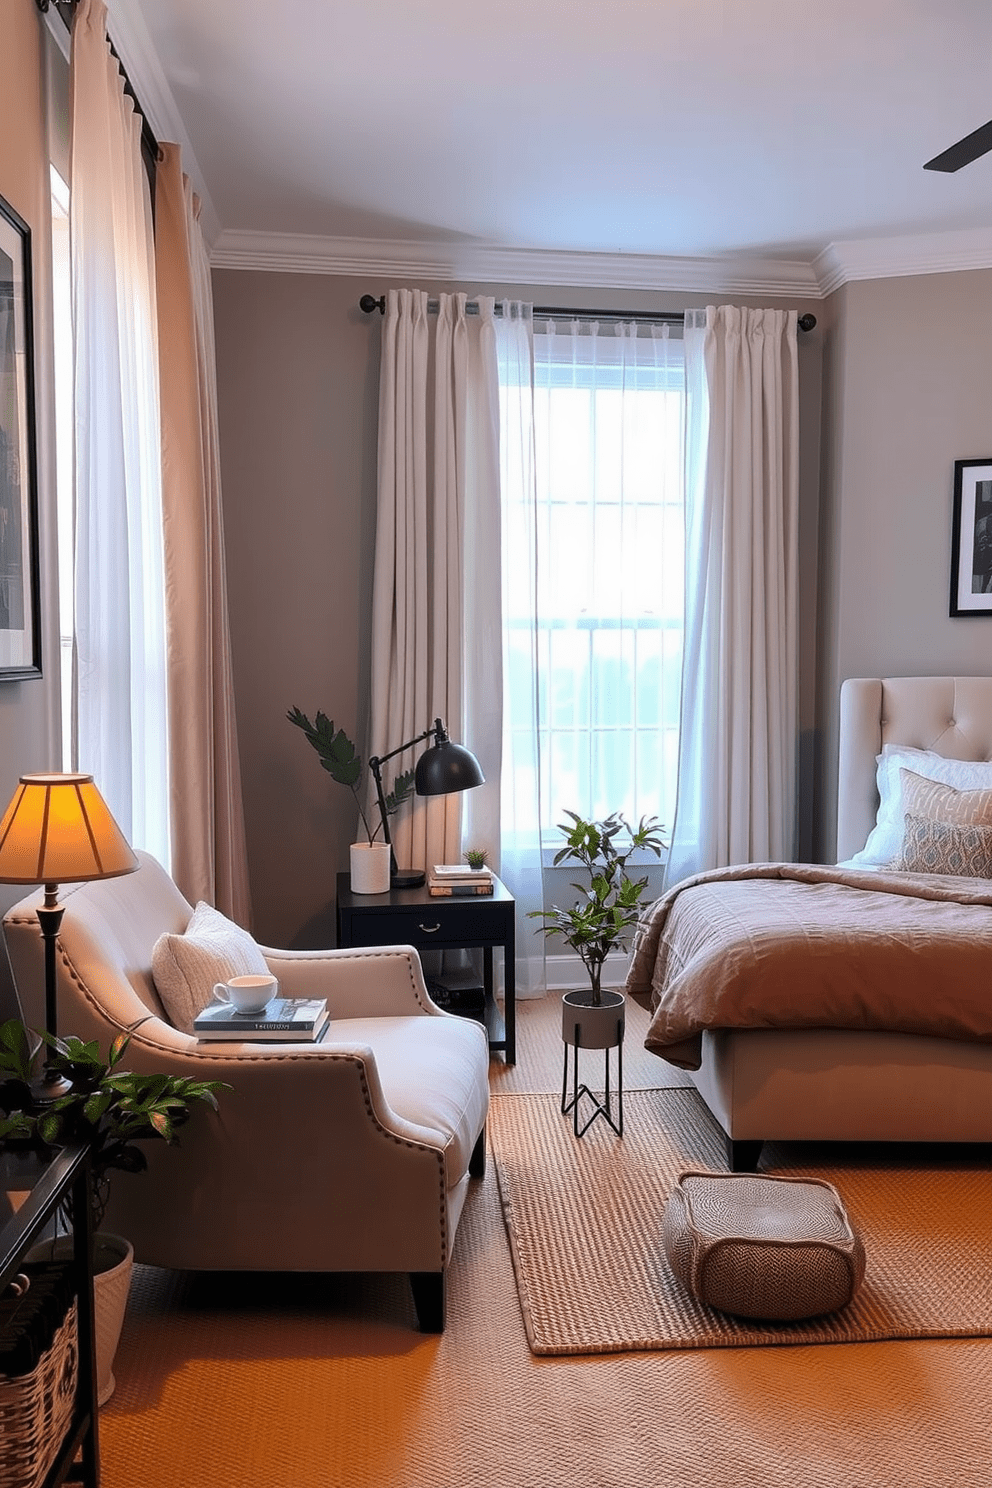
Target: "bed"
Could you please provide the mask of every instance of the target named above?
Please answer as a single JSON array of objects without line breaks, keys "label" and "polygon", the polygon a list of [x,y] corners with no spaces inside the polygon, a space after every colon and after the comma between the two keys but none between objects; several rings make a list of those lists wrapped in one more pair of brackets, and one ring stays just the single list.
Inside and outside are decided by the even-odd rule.
[{"label": "bed", "polygon": [[[992,962],[992,876],[963,879],[941,873],[894,873],[884,865],[893,827],[891,780],[910,788],[910,778],[898,772],[907,763],[959,791],[974,789],[971,763],[992,761],[992,678],[848,679],[840,696],[837,866],[762,865],[753,872],[726,869],[726,882],[691,883],[660,899],[643,917],[634,945],[626,989],[654,1011],[646,1046],[684,1068],[725,1134],[729,1166],[738,1171],[754,1167],[767,1140],[992,1142],[992,996],[986,996]],[[738,954],[724,935],[724,920],[738,917],[756,878],[780,878],[774,892],[810,903],[843,903],[847,936],[860,914],[875,927],[881,913],[908,925],[904,936],[887,935],[894,960],[868,961],[879,982],[879,1006],[892,1010],[865,1018],[856,980],[835,959],[831,995],[841,992],[849,1001],[805,1014],[814,1026],[784,1026],[759,1003],[765,987],[788,985],[793,1007],[805,1005],[815,979],[801,961],[785,967],[759,957],[747,992],[729,1005],[719,997],[681,1026],[673,1008],[683,994],[687,961],[699,951],[715,967]],[[691,941],[690,953],[673,972],[671,948],[681,934]],[[809,909],[807,943],[820,949],[814,909]],[[920,939],[917,919],[925,913],[928,932]],[[896,809],[899,838],[908,819]],[[925,751],[929,764],[901,750]],[[929,1000],[935,1021],[919,1008]],[[689,1032],[681,1047],[675,1034]]]}]

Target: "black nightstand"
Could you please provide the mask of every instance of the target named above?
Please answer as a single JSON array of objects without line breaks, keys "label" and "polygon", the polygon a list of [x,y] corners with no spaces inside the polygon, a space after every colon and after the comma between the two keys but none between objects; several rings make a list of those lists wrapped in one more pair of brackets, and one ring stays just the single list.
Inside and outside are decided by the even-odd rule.
[{"label": "black nightstand", "polygon": [[[515,899],[498,878],[494,882],[494,894],[465,897],[431,897],[426,886],[374,895],[352,894],[348,872],[337,874],[337,941],[340,948],[410,943],[418,949],[484,949],[485,1015],[491,1050],[503,1050],[506,1064],[515,1064]],[[501,1018],[493,993],[493,947],[502,947],[504,958],[504,1012]]]}]

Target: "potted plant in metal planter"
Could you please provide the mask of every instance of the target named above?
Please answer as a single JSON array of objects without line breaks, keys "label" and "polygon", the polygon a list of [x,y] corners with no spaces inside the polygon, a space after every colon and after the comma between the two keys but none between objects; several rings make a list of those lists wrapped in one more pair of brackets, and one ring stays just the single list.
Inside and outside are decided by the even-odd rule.
[{"label": "potted plant in metal planter", "polygon": [[579,896],[570,908],[553,907],[531,912],[531,917],[542,919],[546,936],[559,935],[580,957],[588,973],[590,986],[563,995],[563,1037],[567,1043],[578,1043],[585,1048],[610,1048],[622,1039],[624,994],[602,988],[602,969],[612,950],[624,947],[627,933],[636,923],[648,877],[632,878],[627,873],[627,864],[633,853],[650,852],[660,858],[665,843],[662,826],[655,817],[641,818],[636,830],[617,812],[600,821],[586,820],[567,810],[571,824],[558,824],[567,844],[553,857],[555,867],[568,860],[579,862],[589,874],[588,884],[572,883]]},{"label": "potted plant in metal planter", "polygon": [[[123,1032],[113,1042],[105,1060],[94,1042],[40,1035],[50,1050],[46,1065],[71,1081],[70,1091],[46,1103],[35,1103],[32,1092],[41,1050],[18,1019],[0,1025],[0,1145],[46,1148],[84,1141],[89,1146],[91,1163],[91,1207],[94,1238],[94,1286],[98,1401],[102,1405],[115,1389],[112,1366],[126,1306],[133,1261],[131,1242],[101,1230],[108,1199],[112,1171],[142,1172],[147,1168],[147,1156],[139,1143],[154,1137],[175,1145],[177,1133],[199,1103],[217,1110],[216,1090],[227,1087],[217,1081],[198,1081],[168,1074],[142,1075],[119,1068],[131,1037]],[[46,1259],[70,1254],[71,1236],[58,1236],[37,1246],[35,1254]]]},{"label": "potted plant in metal planter", "polygon": [[[363,802],[362,788],[363,762],[347,734],[318,710],[313,722],[294,705],[287,713],[288,721],[301,729],[319,757],[321,765],[336,782],[347,786],[353,793],[367,840],[350,844],[351,889],[357,893],[386,893],[390,886],[391,849],[388,843],[376,840],[384,825],[381,820],[374,829],[370,824]],[[391,815],[408,799],[414,789],[415,769],[397,775],[391,790],[384,797],[386,812]]]}]

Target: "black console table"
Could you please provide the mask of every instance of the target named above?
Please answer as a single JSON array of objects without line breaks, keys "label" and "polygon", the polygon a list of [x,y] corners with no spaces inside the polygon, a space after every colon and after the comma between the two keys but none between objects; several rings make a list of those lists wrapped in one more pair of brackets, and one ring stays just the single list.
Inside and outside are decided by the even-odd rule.
[{"label": "black console table", "polygon": [[88,1488],[99,1488],[99,1464],[92,1272],[92,1239],[89,1193],[89,1148],[84,1144],[60,1149],[48,1160],[30,1153],[0,1149],[0,1294],[19,1272],[26,1254],[45,1229],[67,1197],[71,1197],[75,1221],[72,1266],[76,1300],[78,1363],[75,1405],[69,1427],[41,1488],[74,1481]]},{"label": "black console table", "polygon": [[[373,895],[353,894],[348,873],[337,874],[337,944],[342,948],[410,943],[418,949],[484,949],[485,1014],[491,1050],[503,1050],[506,1064],[515,1064],[515,900],[498,878],[492,895],[432,897],[426,886],[410,889],[392,889],[388,893]],[[504,1011],[501,1019],[493,991],[493,947],[502,947],[504,962]]]}]

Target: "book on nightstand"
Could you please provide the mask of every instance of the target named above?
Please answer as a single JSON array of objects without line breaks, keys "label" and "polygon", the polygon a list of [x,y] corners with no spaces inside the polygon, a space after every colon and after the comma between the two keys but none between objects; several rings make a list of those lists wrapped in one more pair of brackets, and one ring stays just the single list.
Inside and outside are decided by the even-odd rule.
[{"label": "book on nightstand", "polygon": [[192,1027],[199,1040],[247,1040],[313,1042],[320,1038],[328,1022],[326,1000],[273,998],[262,1012],[241,1013],[228,1003],[209,1004],[195,1019]]},{"label": "book on nightstand", "polygon": [[492,895],[494,891],[494,874],[487,868],[474,870],[464,865],[432,865],[427,874],[427,885],[429,894],[436,897],[464,897]]},{"label": "book on nightstand", "polygon": [[427,885],[429,895],[436,897],[475,897],[492,896],[494,892],[494,885],[492,879],[482,883],[467,883],[435,880],[428,875]]}]

